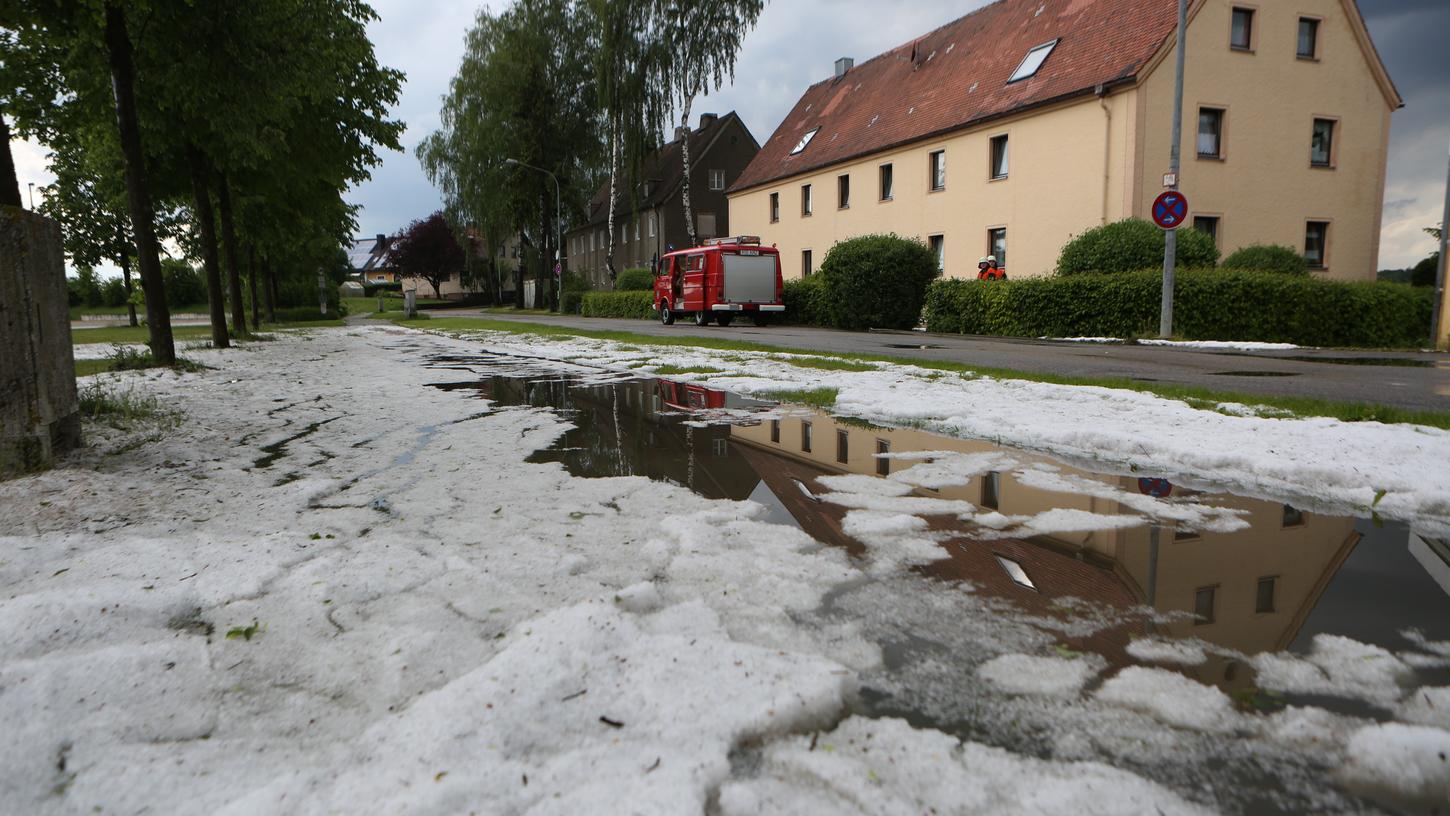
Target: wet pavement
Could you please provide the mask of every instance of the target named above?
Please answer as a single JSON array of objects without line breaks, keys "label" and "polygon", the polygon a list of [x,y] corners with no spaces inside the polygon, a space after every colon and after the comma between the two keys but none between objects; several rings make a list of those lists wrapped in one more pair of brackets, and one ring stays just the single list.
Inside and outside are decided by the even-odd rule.
[{"label": "wet pavement", "polygon": [[1221,391],[1380,404],[1412,410],[1450,410],[1450,354],[1409,350],[1294,349],[1278,351],[1246,351],[1121,344],[1093,344],[1019,338],[984,337],[904,332],[847,332],[809,327],[784,325],[761,328],[744,325],[700,328],[680,323],[666,327],[654,322],[564,316],[452,310],[436,314],[441,317],[466,316],[596,330],[627,331],[665,338],[695,336],[736,340],[810,350],[917,358],[1064,376],[1088,376],[1201,386]]},{"label": "wet pavement", "polygon": [[[474,394],[497,408],[524,407],[556,411],[575,427],[529,461],[557,463],[581,478],[640,476],[684,487],[710,499],[757,502],[768,521],[793,526],[867,565],[876,543],[849,534],[848,511],[880,501],[919,500],[920,533],[940,547],[936,560],[890,570],[867,570],[868,578],[841,587],[800,624],[849,630],[881,646],[882,665],[863,674],[860,713],[907,718],[912,723],[1034,755],[1107,760],[1185,790],[1207,791],[1228,810],[1246,813],[1287,813],[1366,806],[1323,782],[1330,771],[1313,757],[1205,735],[1169,757],[1143,750],[1155,735],[1103,726],[1102,716],[996,693],[975,677],[976,668],[998,654],[1049,649],[1066,657],[1093,661],[1105,677],[1133,665],[1159,665],[1223,690],[1247,716],[1262,716],[1310,705],[1348,716],[1389,721],[1387,706],[1350,695],[1274,693],[1258,687],[1254,658],[1270,653],[1309,654],[1318,635],[1339,635],[1397,652],[1427,641],[1450,641],[1450,543],[1420,535],[1413,525],[1311,511],[1233,492],[1230,486],[1172,484],[1151,474],[1108,474],[985,441],[943,437],[908,428],[880,427],[804,408],[779,406],[688,383],[622,375],[614,379],[531,372],[516,358],[482,355],[435,359],[439,389]],[[1035,533],[1032,524],[1066,512],[1123,518],[1124,523]],[[1450,661],[1430,661],[1404,681],[1406,689],[1450,684]],[[1200,654],[1184,664],[1142,659],[1142,646],[1167,642]],[[945,477],[914,480],[902,470],[943,466]],[[979,508],[976,515],[945,511],[965,502]],[[858,479],[843,490],[840,476]]]}]

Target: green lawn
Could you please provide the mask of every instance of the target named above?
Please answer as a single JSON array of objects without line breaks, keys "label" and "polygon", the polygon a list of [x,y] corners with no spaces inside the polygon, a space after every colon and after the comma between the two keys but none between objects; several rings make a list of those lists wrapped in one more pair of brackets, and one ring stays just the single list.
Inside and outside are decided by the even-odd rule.
[{"label": "green lawn", "polygon": [[[72,330],[73,345],[104,343],[117,343],[121,344],[146,343],[149,338],[147,326],[132,327],[121,326]],[[263,323],[261,331],[331,327],[337,327],[345,325],[342,320],[321,320],[313,321],[273,324]],[[172,326],[173,339],[179,343],[184,340],[211,339],[211,326],[203,325]]]},{"label": "green lawn", "polygon": [[[69,311],[70,319],[74,321],[80,320],[82,315],[110,315],[125,316],[127,312],[127,306],[110,307],[106,306],[82,306],[72,306]],[[209,314],[209,304],[204,303],[179,306],[172,306],[169,311],[173,314]],[[137,312],[138,318],[144,318],[145,306],[137,306]]]},{"label": "green lawn", "polygon": [[[431,320],[426,328],[445,331],[495,331],[546,336],[577,336],[643,345],[694,347],[731,351],[748,351],[842,358],[851,360],[901,363],[941,371],[1067,385],[1092,386],[1135,391],[1181,401],[1201,410],[1215,410],[1219,403],[1239,403],[1277,408],[1299,417],[1327,417],[1350,421],[1378,421],[1386,423],[1412,423],[1450,430],[1450,411],[1415,411],[1377,404],[1347,402],[1297,397],[1258,395],[1166,383],[1148,383],[1122,378],[1064,376],[917,358],[850,353],[832,354],[813,350],[789,348],[733,339],[684,336],[658,337],[622,330],[585,330],[555,325],[496,320],[487,318],[445,317]],[[843,367],[824,359],[820,368]],[[801,366],[803,361],[787,361]]]},{"label": "green lawn", "polygon": [[[377,314],[378,298],[374,297],[343,298],[342,303],[346,306],[348,315],[355,316]],[[404,299],[400,296],[383,296],[384,313],[402,312],[404,308]],[[416,300],[418,308],[426,308],[446,305],[452,302],[446,300],[420,297]]]}]

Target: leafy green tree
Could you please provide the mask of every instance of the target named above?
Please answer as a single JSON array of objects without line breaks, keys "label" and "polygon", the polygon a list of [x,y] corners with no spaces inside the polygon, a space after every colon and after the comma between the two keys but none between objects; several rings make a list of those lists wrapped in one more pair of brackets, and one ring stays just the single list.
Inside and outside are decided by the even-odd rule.
[{"label": "leafy green tree", "polygon": [[[674,99],[681,107],[680,126],[689,130],[694,99],[720,88],[727,79],[733,79],[735,62],[745,36],[754,26],[764,6],[763,0],[676,0],[664,4],[665,38],[669,58],[662,61]],[[698,239],[690,198],[691,163],[688,137],[682,143],[683,182],[682,203],[690,244],[697,245]]]},{"label": "leafy green tree", "polygon": [[404,277],[421,278],[429,282],[433,289],[435,297],[441,297],[441,285],[456,274],[461,274],[465,264],[464,252],[452,229],[440,211],[424,219],[416,220],[391,240],[387,261]]},{"label": "leafy green tree", "polygon": [[849,239],[833,245],[819,269],[822,287],[819,307],[832,327],[847,329],[885,328],[910,329],[918,324],[928,285],[940,274],[936,256],[925,243],[891,234],[876,234]]}]

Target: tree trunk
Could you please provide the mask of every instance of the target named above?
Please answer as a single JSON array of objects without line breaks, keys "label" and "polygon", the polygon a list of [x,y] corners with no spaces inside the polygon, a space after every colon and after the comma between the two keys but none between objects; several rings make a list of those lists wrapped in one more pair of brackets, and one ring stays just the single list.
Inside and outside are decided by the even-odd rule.
[{"label": "tree trunk", "polygon": [[277,298],[274,268],[270,259],[264,256],[262,265],[264,277],[263,282],[265,312],[267,323],[276,323],[275,311]]},{"label": "tree trunk", "polygon": [[226,174],[218,174],[220,214],[226,257],[228,287],[231,304],[233,334],[244,337],[247,333],[247,325],[241,278],[238,247],[233,217],[233,211],[229,185]]},{"label": "tree trunk", "polygon": [[257,276],[258,276],[257,255],[255,246],[249,243],[248,252],[248,279],[250,294],[252,317],[252,329],[259,332],[260,328]]},{"label": "tree trunk", "polygon": [[159,257],[160,251],[154,229],[154,212],[147,179],[141,135],[136,108],[132,48],[127,32],[124,12],[115,0],[105,5],[105,36],[112,77],[119,139],[123,155],[129,211],[136,245],[138,265],[145,296],[150,348],[155,359],[166,365],[175,363],[175,350]]},{"label": "tree trunk", "polygon": [[619,127],[617,123],[611,123],[610,144],[610,179],[607,224],[608,234],[607,241],[606,264],[611,283],[617,278],[617,272],[614,261],[615,222],[616,202],[620,159]]},{"label": "tree trunk", "polygon": [[19,185],[10,148],[11,135],[4,117],[0,114],[0,139],[3,139],[4,150],[0,150],[0,205],[5,205],[21,207],[22,203]]},{"label": "tree trunk", "polygon": [[134,327],[139,326],[135,306],[131,298],[133,290],[131,279],[130,262],[130,254],[123,247],[117,259],[118,265],[121,269],[123,274],[123,287],[127,297],[127,307],[129,326]]},{"label": "tree trunk", "polygon": [[215,221],[204,158],[198,149],[188,144],[186,155],[189,167],[195,208],[194,213],[202,249],[204,270],[207,283],[213,346],[220,349],[230,347],[218,254]]},{"label": "tree trunk", "polygon": [[691,171],[689,148],[690,139],[688,130],[693,99],[693,93],[684,98],[682,124],[686,131],[682,141],[683,180],[682,193],[683,208],[687,234],[690,246],[699,246],[699,241],[691,208],[690,189]]}]

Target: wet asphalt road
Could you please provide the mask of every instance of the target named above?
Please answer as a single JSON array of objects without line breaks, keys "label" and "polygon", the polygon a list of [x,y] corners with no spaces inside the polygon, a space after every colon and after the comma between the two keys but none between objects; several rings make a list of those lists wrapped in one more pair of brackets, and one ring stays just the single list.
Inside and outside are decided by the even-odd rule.
[{"label": "wet asphalt road", "polygon": [[447,310],[438,316],[480,316],[500,320],[554,324],[584,329],[623,330],[653,336],[676,337],[687,335],[730,338],[786,347],[832,352],[912,357],[1067,376],[1109,377],[1200,386],[1221,391],[1383,404],[1413,410],[1450,410],[1450,354],[1442,353],[1316,349],[1247,352],[1130,345],[1102,345],[1022,339],[895,332],[848,332],[799,326],[756,327],[744,321],[729,327],[697,327],[688,321],[665,327],[656,322],[479,312],[475,310]]}]

